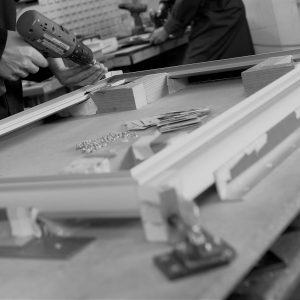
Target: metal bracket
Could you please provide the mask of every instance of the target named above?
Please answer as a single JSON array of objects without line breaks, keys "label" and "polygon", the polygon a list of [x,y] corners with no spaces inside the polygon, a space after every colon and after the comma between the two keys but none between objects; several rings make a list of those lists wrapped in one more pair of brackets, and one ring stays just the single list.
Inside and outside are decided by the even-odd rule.
[{"label": "metal bracket", "polygon": [[[233,248],[223,240],[214,236],[202,227],[200,223],[200,215],[198,206],[192,201],[185,201],[180,204],[177,214],[175,205],[170,206],[172,201],[168,200],[168,205],[162,205],[170,231],[170,241],[173,249],[166,253],[154,257],[154,264],[163,272],[165,276],[171,280],[190,275],[215,267],[226,264],[233,260],[236,254]],[[165,209],[171,208],[168,213]]]}]

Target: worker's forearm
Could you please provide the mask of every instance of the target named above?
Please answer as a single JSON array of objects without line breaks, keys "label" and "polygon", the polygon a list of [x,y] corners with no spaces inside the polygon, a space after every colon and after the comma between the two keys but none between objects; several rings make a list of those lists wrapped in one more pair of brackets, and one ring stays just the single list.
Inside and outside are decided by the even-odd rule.
[{"label": "worker's forearm", "polygon": [[171,15],[169,17],[165,25],[164,26],[166,31],[170,34],[175,34],[183,32],[186,28],[192,21],[199,11],[199,9],[203,4],[206,1],[192,0],[177,0],[174,5],[172,9]]}]

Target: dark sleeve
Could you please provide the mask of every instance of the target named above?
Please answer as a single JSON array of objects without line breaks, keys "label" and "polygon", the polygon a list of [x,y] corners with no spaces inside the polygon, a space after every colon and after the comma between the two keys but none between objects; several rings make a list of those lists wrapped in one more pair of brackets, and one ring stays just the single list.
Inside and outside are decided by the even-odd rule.
[{"label": "dark sleeve", "polygon": [[164,27],[168,34],[175,34],[182,33],[186,28],[192,21],[197,14],[199,10],[200,7],[204,5],[205,0],[177,0],[174,5],[172,9],[171,15],[169,17]]},{"label": "dark sleeve", "polygon": [[35,74],[30,74],[24,79],[26,80],[38,82],[42,82],[42,81],[47,79],[53,76],[53,74],[49,68],[40,68],[38,72]]},{"label": "dark sleeve", "polygon": [[159,4],[164,3],[172,5],[175,3],[175,0],[160,0],[159,3],[161,3]]},{"label": "dark sleeve", "polygon": [[0,60],[1,58],[3,53],[6,45],[7,37],[7,30],[2,28],[0,28]]}]

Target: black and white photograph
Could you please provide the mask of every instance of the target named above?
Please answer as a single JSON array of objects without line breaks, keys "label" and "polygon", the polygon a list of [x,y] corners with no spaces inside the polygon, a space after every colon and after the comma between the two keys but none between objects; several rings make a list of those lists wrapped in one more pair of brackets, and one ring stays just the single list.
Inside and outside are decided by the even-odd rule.
[{"label": "black and white photograph", "polygon": [[0,300],[267,300],[300,300],[300,0],[0,0]]}]

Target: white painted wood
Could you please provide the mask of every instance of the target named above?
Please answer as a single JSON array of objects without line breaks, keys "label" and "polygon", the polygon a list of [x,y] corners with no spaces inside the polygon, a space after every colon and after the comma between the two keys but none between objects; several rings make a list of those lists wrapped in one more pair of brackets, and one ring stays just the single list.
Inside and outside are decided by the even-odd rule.
[{"label": "white painted wood", "polygon": [[73,105],[81,103],[88,99],[89,95],[85,95],[85,90],[81,89],[54,99],[24,111],[17,114],[4,119],[0,120],[0,136],[4,135],[18,129],[30,124],[36,121],[40,120],[57,112],[59,112]]},{"label": "white painted wood", "polygon": [[[101,175],[72,175],[66,176],[62,175],[56,176],[47,176],[39,177],[6,179],[0,181],[1,199],[0,198],[1,207],[7,207],[11,208],[20,206],[27,207],[34,207],[39,211],[55,213],[70,214],[73,216],[100,216],[104,217],[129,216],[137,216],[139,211],[139,204],[137,194],[137,185],[128,172],[120,172],[118,173]],[[123,198],[119,198],[121,194]]]},{"label": "white painted wood", "polygon": [[235,157],[216,170],[215,175],[216,184],[219,196],[223,200],[242,200],[248,192],[267,177],[272,172],[281,164],[300,147],[300,131],[298,128],[297,130],[273,148],[265,155],[256,159],[254,159],[251,165],[246,167],[241,173],[236,176],[232,177],[232,171],[241,160],[247,155],[252,154],[260,150],[255,148],[255,143],[258,142],[260,148],[268,145],[268,137],[266,134],[262,136],[251,145],[250,145]]},{"label": "white painted wood", "polygon": [[[274,126],[280,120],[296,109],[300,103],[300,67],[297,68],[251,96],[244,101],[230,109],[218,117],[207,123],[184,138],[178,143],[166,148],[156,155],[131,170],[133,177],[137,180],[140,185],[153,181],[157,183],[161,181],[160,178],[164,172],[171,170],[177,170],[176,175],[181,186],[177,186],[179,194],[188,199],[192,199],[205,190],[215,182],[214,175],[215,170],[234,156],[258,136]],[[166,184],[162,180],[161,184]]]},{"label": "white painted wood", "polygon": [[22,238],[39,238],[43,235],[42,234],[40,227],[37,225],[36,220],[36,216],[35,209],[20,207],[14,207],[6,210],[7,215],[9,222],[12,236]]}]

